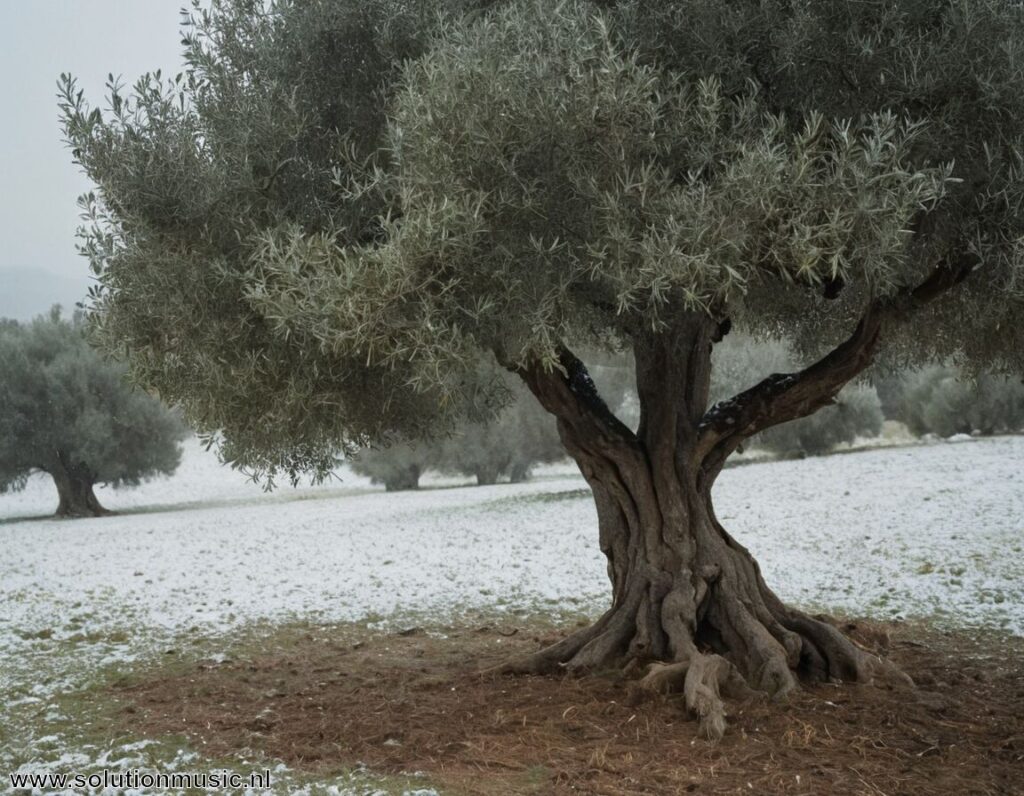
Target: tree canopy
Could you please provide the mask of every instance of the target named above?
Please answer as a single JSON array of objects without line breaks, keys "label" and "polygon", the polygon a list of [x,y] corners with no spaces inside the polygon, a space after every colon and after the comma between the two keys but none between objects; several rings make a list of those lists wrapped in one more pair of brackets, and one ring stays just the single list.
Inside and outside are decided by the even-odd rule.
[{"label": "tree canopy", "polygon": [[83,201],[90,220],[83,244],[100,282],[93,313],[99,339],[127,356],[132,376],[182,405],[201,429],[224,431],[227,458],[263,470],[328,468],[337,449],[370,442],[394,430],[411,437],[439,432],[457,416],[487,417],[496,403],[493,379],[478,364],[484,351],[509,368],[563,368],[571,346],[630,348],[638,337],[667,329],[682,311],[696,311],[762,335],[791,337],[808,353],[837,344],[866,319],[886,326],[884,350],[901,358],[947,357],[1006,370],[1022,365],[1021,151],[1024,122],[1024,9],[998,0],[801,3],[774,0],[539,4],[534,0],[489,4],[330,0],[309,3],[219,0],[193,14],[185,34],[187,70],[172,80],[148,74],[129,91],[112,80],[109,110],[91,110],[69,76],[62,85],[65,135],[97,189]]},{"label": "tree canopy", "polygon": [[46,472],[54,478],[61,496],[61,514],[100,513],[100,506],[88,506],[94,484],[103,483],[115,486],[132,486],[151,476],[173,473],[180,461],[180,441],[185,435],[185,426],[156,399],[123,382],[124,367],[106,361],[86,343],[83,324],[78,319],[64,320],[57,310],[26,325],[4,320],[0,326],[0,467],[0,492],[20,490],[33,472]]},{"label": "tree canopy", "polygon": [[[182,407],[201,431],[224,433],[226,459],[266,473],[329,470],[338,451],[397,435],[409,439],[446,433],[457,420],[492,417],[504,394],[493,363],[517,375],[556,421],[560,439],[592,489],[612,588],[611,606],[594,624],[506,667],[518,672],[581,671],[658,661],[641,683],[656,692],[677,687],[711,739],[726,728],[721,695],[752,688],[780,698],[797,686],[796,673],[818,680],[907,680],[828,623],[785,605],[766,585],[754,560],[723,528],[714,511],[711,490],[728,457],[753,436],[824,409],[880,355],[897,360],[940,359],[971,369],[1023,370],[1024,6],[1002,0],[622,0],[618,1],[214,0],[195,11],[185,31],[186,71],[172,80],[149,74],[128,91],[111,79],[109,110],[92,110],[70,76],[60,85],[65,135],[96,190],[82,201],[88,221],[82,244],[100,284],[91,315],[97,340],[126,358],[132,376]],[[709,407],[714,347],[734,328],[790,341],[809,365],[769,376]],[[578,352],[633,352],[640,420],[632,429],[608,409]]]}]

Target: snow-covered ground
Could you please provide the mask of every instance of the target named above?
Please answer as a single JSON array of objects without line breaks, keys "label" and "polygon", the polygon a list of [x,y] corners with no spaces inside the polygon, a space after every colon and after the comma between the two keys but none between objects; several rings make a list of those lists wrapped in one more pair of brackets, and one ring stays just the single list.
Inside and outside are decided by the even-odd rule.
[{"label": "snow-covered ground", "polygon": [[[532,483],[385,493],[354,476],[320,487],[281,488],[269,494],[192,445],[178,474],[136,489],[102,494],[100,499],[123,515],[95,520],[59,521],[47,517],[55,502],[52,486],[40,477],[24,493],[0,498],[0,651],[20,646],[19,635],[97,630],[106,624],[160,633],[196,627],[217,631],[257,619],[358,619],[413,610],[441,616],[470,607],[599,611],[608,593],[603,559],[596,545],[596,516],[582,480],[569,466],[550,468]],[[768,582],[786,599],[802,605],[860,613],[944,616],[957,623],[994,625],[1024,635],[1022,548],[1024,544],[1024,437],[1006,437],[751,465],[725,471],[715,495],[720,519],[759,558]]]},{"label": "snow-covered ground", "polygon": [[[458,488],[440,484],[420,492],[387,494],[355,476],[322,486],[284,487],[269,495],[192,443],[178,475],[130,491],[101,493],[100,499],[120,516],[69,522],[45,518],[57,501],[52,485],[38,478],[21,494],[0,496],[0,702],[36,701],[42,709],[53,695],[82,684],[92,667],[125,665],[189,633],[213,637],[260,620],[407,622],[421,617],[443,619],[469,611],[596,614],[607,602],[605,566],[596,543],[596,516],[582,480],[569,466],[548,468],[529,484]],[[877,616],[932,616],[953,625],[985,625],[1024,635],[1024,437],[1009,437],[888,449],[733,468],[722,474],[715,498],[720,519],[760,560],[766,579],[784,599],[806,607]],[[20,757],[40,764],[38,749]],[[74,664],[60,656],[72,647]]]}]

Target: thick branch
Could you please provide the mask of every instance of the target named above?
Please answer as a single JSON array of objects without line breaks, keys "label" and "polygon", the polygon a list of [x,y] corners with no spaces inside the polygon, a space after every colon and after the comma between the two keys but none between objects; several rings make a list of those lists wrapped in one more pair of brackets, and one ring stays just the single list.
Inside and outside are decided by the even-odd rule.
[{"label": "thick branch", "polygon": [[979,265],[978,257],[969,253],[964,253],[953,260],[944,263],[938,267],[917,287],[902,294],[898,294],[893,304],[894,313],[901,320],[914,311],[928,304],[964,281]]},{"label": "thick branch", "polygon": [[615,441],[624,442],[632,448],[637,444],[637,439],[631,430],[617,418],[601,397],[584,363],[564,346],[559,353],[560,368],[548,370],[537,364],[516,368],[517,372],[544,408],[561,422],[577,430],[589,430]]},{"label": "thick branch", "polygon": [[770,427],[806,416],[834,402],[836,396],[843,387],[870,365],[878,340],[885,312],[873,303],[861,319],[852,335],[827,355],[802,371],[786,374],[773,374],[749,389],[726,401],[715,404],[702,418],[697,461],[702,461],[705,471],[712,477],[718,473],[726,460],[746,439]]},{"label": "thick branch", "polygon": [[713,479],[731,454],[748,438],[773,426],[807,416],[832,403],[841,389],[871,364],[884,325],[889,322],[903,322],[915,312],[962,282],[976,268],[976,260],[969,254],[938,266],[921,284],[869,304],[854,331],[847,339],[821,359],[801,371],[787,374],[773,374],[753,387],[712,407],[701,420],[698,455],[706,474]]}]

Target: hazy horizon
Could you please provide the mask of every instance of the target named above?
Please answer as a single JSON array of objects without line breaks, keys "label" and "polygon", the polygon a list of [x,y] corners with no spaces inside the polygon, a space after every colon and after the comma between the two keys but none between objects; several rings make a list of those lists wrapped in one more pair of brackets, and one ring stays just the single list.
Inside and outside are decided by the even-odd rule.
[{"label": "hazy horizon", "polygon": [[75,74],[91,103],[105,107],[104,85],[110,72],[130,83],[144,72],[160,69],[171,75],[180,70],[180,0],[149,0],[145,3],[117,0],[37,0],[32,3],[4,4],[4,26],[0,37],[0,63],[7,78],[0,85],[0,102],[8,114],[7,123],[0,130],[0,226],[6,246],[0,260],[0,316],[26,320],[48,311],[53,304],[62,304],[69,314],[76,302],[84,299],[92,279],[87,263],[76,251],[75,231],[79,224],[77,197],[90,188],[87,180],[74,164],[61,138],[57,106],[57,81],[62,71]]}]

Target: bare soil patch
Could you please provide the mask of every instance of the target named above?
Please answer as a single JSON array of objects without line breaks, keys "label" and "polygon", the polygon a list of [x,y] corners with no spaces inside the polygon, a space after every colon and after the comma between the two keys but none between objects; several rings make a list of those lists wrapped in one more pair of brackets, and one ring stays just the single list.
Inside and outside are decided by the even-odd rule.
[{"label": "bare soil patch", "polygon": [[554,640],[551,634],[514,626],[378,635],[346,627],[267,639],[259,648],[222,663],[197,663],[115,686],[127,727],[148,737],[185,732],[211,758],[258,751],[310,772],[361,763],[380,773],[423,772],[446,793],[488,796],[520,794],[599,794],[603,796],[638,796],[642,794],[914,794],[1024,794],[1024,640],[977,632],[945,633],[922,626],[845,623],[860,644],[890,657],[919,683],[915,690],[846,685],[807,686],[781,705],[759,701],[730,704],[729,730],[718,745],[702,741],[677,696],[634,703],[620,674],[574,678],[479,675],[481,669]]}]

